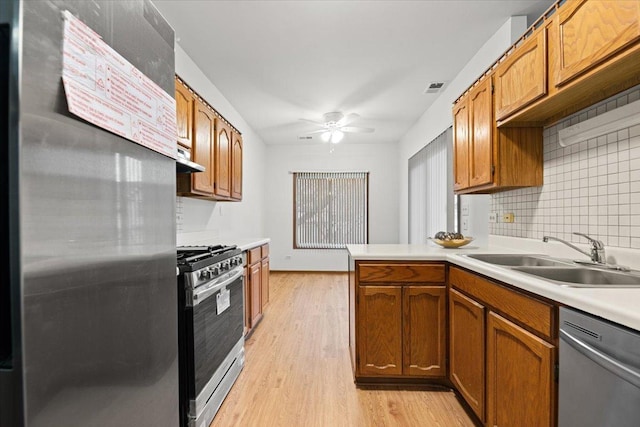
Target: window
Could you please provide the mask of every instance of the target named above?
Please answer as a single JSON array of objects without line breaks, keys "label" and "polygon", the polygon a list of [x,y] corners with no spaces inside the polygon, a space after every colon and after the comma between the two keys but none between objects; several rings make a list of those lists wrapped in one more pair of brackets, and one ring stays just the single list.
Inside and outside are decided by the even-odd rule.
[{"label": "window", "polygon": [[301,249],[336,249],[343,248],[348,244],[364,244],[368,242],[368,172],[296,172],[294,176],[294,248]]},{"label": "window", "polygon": [[437,231],[452,231],[459,228],[456,214],[458,202],[453,193],[452,150],[452,130],[449,128],[409,159],[408,165],[409,177],[408,189],[409,193],[408,220],[409,228],[408,243],[426,243],[426,237],[432,237]]}]

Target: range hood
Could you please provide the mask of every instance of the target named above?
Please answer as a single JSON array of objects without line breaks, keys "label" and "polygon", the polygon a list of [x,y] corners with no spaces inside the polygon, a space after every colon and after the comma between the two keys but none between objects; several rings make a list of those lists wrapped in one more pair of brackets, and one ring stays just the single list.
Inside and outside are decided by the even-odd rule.
[{"label": "range hood", "polygon": [[207,169],[205,167],[190,160],[190,153],[185,150],[181,148],[177,148],[176,167],[176,173],[190,173],[203,172]]}]

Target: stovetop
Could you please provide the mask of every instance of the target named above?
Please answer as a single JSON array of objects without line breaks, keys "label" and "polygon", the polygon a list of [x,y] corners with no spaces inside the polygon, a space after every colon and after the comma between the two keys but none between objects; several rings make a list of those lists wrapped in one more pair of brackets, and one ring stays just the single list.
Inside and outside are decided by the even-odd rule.
[{"label": "stovetop", "polygon": [[188,272],[198,270],[220,262],[241,254],[242,251],[236,246],[217,245],[215,246],[182,246],[177,248],[177,264],[181,272]]}]

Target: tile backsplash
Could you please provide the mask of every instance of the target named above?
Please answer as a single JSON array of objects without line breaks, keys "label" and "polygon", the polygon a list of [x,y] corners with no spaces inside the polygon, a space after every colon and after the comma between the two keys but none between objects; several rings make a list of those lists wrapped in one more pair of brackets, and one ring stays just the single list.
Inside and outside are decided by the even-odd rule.
[{"label": "tile backsplash", "polygon": [[603,241],[607,246],[640,249],[640,125],[620,129],[612,133],[567,147],[558,145],[558,131],[562,129],[640,99],[640,85],[628,90],[568,117],[544,129],[544,186],[515,190],[495,194],[491,196],[490,210],[500,216],[505,213],[515,213],[515,223],[489,223],[489,234],[526,238],[541,239],[546,234],[573,242],[586,243],[584,238],[572,235],[572,232],[581,232]]}]

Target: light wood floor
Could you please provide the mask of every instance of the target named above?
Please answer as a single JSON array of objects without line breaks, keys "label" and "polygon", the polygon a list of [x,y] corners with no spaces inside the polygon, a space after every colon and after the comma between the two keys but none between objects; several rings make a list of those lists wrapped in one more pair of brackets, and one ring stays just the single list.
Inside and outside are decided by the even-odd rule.
[{"label": "light wood floor", "polygon": [[364,390],[356,388],[353,382],[348,347],[347,274],[289,273],[272,272],[270,278],[270,301],[265,310],[264,318],[246,343],[246,363],[244,369],[211,425],[216,427],[237,426],[302,426],[306,427],[373,426],[474,426],[451,391]]}]

